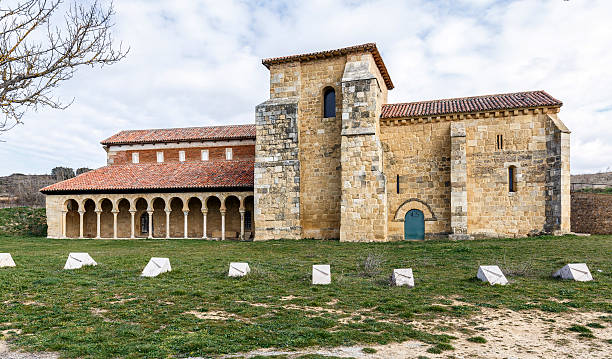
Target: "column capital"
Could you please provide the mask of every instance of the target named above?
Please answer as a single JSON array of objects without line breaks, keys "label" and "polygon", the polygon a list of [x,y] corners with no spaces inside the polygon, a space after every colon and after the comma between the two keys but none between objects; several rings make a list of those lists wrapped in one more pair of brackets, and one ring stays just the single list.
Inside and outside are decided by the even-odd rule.
[{"label": "column capital", "polygon": [[207,215],[208,211],[209,210],[205,209],[201,211],[203,214],[203,215]]},{"label": "column capital", "polygon": [[97,213],[101,213],[104,212],[100,209],[95,209],[94,212]]},{"label": "column capital", "polygon": [[129,213],[134,214],[138,211],[134,209],[130,209],[129,211],[128,209]]},{"label": "column capital", "polygon": [[111,212],[111,213],[116,214],[117,214],[121,211],[113,209]]},{"label": "column capital", "polygon": [[84,215],[85,211],[83,210],[78,210],[78,212],[80,215]]},{"label": "column capital", "polygon": [[220,212],[222,215],[225,215],[226,211],[225,209],[221,209]]},{"label": "column capital", "polygon": [[150,216],[151,215],[155,212],[152,210],[147,210],[147,212]]},{"label": "column capital", "polygon": [[188,215],[190,211],[188,210],[183,210],[184,215]]},{"label": "column capital", "polygon": [[173,210],[165,209],[164,212],[168,214],[170,214],[172,211]]},{"label": "column capital", "polygon": [[247,211],[244,209],[239,209],[239,213],[242,215]]}]

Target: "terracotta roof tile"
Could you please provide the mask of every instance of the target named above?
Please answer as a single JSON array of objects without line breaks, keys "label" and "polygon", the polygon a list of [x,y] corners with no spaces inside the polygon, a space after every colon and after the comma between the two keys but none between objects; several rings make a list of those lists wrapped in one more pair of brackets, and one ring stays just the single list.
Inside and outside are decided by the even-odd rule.
[{"label": "terracotta roof tile", "polygon": [[537,107],[561,106],[562,102],[554,98],[544,91],[533,91],[529,92],[525,92],[469,97],[406,103],[389,104],[383,105],[382,109],[381,118],[392,118],[417,117],[439,115],[454,113],[463,113],[483,111],[504,110]]},{"label": "terracotta roof tile", "polygon": [[167,142],[190,141],[220,140],[237,139],[254,139],[256,133],[254,123],[247,125],[240,125],[220,126],[198,127],[159,129],[135,130],[122,131],[102,141],[101,144],[106,145],[139,144],[146,143],[162,143]]},{"label": "terracotta roof tile", "polygon": [[229,161],[207,161],[152,163],[117,165],[111,165],[87,172],[75,177],[43,188],[40,192],[47,193],[70,191],[114,191],[137,190],[189,189],[253,187],[254,161],[236,160]]},{"label": "terracotta roof tile", "polygon": [[298,61],[302,62],[307,61],[344,55],[351,53],[363,51],[367,51],[371,53],[388,89],[390,90],[394,88],[392,81],[385,65],[375,43],[367,43],[365,44],[357,45],[338,49],[316,52],[280,57],[263,59],[261,63],[269,69],[271,65]]}]

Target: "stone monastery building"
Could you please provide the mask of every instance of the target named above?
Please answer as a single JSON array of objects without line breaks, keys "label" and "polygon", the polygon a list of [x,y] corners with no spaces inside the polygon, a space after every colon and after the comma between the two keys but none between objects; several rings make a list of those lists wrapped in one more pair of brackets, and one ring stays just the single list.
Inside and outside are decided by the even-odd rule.
[{"label": "stone monastery building", "polygon": [[45,195],[49,237],[147,238],[233,238],[263,240],[286,238],[338,238],[342,241],[381,241],[431,238],[443,236],[460,239],[478,236],[520,236],[544,232],[564,233],[570,231],[569,131],[557,116],[562,103],[543,91],[538,91],[405,103],[387,104],[387,94],[394,86],[376,45],[371,43],[341,49],[262,60],[270,72],[270,99],[255,107],[255,125],[122,131],[101,142],[108,155],[107,166],[41,189]]}]

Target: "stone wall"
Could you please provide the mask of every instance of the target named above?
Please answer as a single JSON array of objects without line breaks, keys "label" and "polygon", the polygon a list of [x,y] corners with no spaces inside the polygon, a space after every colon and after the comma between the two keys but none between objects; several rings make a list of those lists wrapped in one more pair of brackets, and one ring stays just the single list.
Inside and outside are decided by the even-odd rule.
[{"label": "stone wall", "polygon": [[[455,115],[451,122],[443,118],[383,120],[381,135],[385,152],[385,169],[389,182],[387,186],[389,209],[389,239],[403,239],[403,218],[398,216],[398,212],[407,213],[409,205],[424,211],[426,236],[433,237],[453,233],[453,226],[462,228],[467,219],[467,233],[473,236],[525,236],[531,233],[546,231],[569,232],[569,132],[556,116],[555,109],[550,110],[503,112],[484,115]],[[516,166],[517,192],[509,192],[508,171],[509,166]],[[460,122],[465,125],[465,136],[451,137],[450,125]],[[465,146],[465,168],[451,177],[453,166],[462,169],[462,146]],[[503,148],[498,148],[497,135],[503,135]],[[467,211],[465,211],[463,195],[467,195]],[[457,187],[455,198],[451,195],[453,186]],[[465,171],[465,192],[463,181]],[[456,221],[452,221],[454,212]]]},{"label": "stone wall", "polygon": [[257,229],[255,240],[263,240],[284,238],[291,239],[301,238],[300,210],[300,168],[298,142],[298,102],[296,98],[273,98],[261,104],[256,107],[256,160],[254,172],[255,212],[255,225]]},{"label": "stone wall", "polygon": [[612,194],[602,194],[592,193],[572,192],[571,197],[571,231],[578,233],[605,234],[612,234]]},{"label": "stone wall", "polygon": [[[341,166],[340,160],[341,134],[342,88],[341,82],[346,60],[345,56],[302,63],[300,67],[300,92],[298,124],[299,128],[299,143],[301,182],[300,191],[302,238],[319,238],[324,239],[339,238],[340,234]],[[324,89],[329,87],[334,88],[336,100],[336,117],[323,118],[323,95]]]},{"label": "stone wall", "polygon": [[380,82],[375,74],[378,70],[371,55],[370,53],[350,55],[345,68],[342,80],[342,138],[341,147],[342,175],[341,218],[340,241],[387,241],[387,198],[386,179],[383,166],[383,153],[380,137],[380,114],[382,104],[386,102],[387,89],[385,84]]},{"label": "stone wall", "polygon": [[[385,121],[381,127],[381,139],[383,144],[385,172],[388,180],[387,186],[388,206],[388,236],[390,240],[400,240],[404,238],[404,214],[411,209],[421,209],[425,215],[425,229],[426,237],[446,236],[451,232],[450,221],[450,160],[451,154],[450,121],[424,123],[416,120],[412,122],[408,120],[403,123],[394,124]],[[428,207],[428,211],[422,210]]]}]

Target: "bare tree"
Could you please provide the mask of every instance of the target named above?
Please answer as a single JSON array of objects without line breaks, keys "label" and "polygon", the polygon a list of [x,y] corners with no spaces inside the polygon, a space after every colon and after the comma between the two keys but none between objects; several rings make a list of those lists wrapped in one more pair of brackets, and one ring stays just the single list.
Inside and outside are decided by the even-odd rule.
[{"label": "bare tree", "polygon": [[[61,20],[61,6],[63,0],[21,0],[11,7],[6,7],[5,2],[0,0],[0,98],[0,107],[4,118],[0,118],[0,132],[7,131],[22,122],[22,117],[27,110],[46,106],[62,110],[67,106],[52,96],[52,90],[62,82],[71,78],[79,66],[102,66],[115,63],[125,57],[129,49],[123,49],[121,44],[115,48],[111,35],[112,19],[114,13],[112,4],[105,8],[97,0],[84,6],[82,0],[74,0],[68,7]],[[54,14],[60,15],[60,21],[56,21]]]}]

